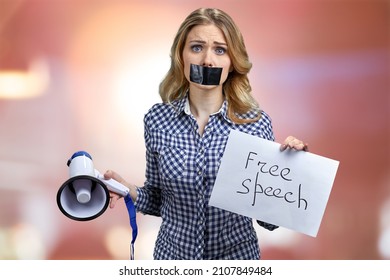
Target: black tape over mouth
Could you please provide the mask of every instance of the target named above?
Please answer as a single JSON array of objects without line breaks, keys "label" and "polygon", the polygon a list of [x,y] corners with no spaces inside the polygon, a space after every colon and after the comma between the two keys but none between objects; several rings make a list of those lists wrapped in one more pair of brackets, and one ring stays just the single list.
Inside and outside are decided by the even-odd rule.
[{"label": "black tape over mouth", "polygon": [[200,65],[196,65],[192,64],[190,66],[190,81],[196,83],[204,85],[219,85],[222,73],[223,68],[217,67],[204,67]]}]

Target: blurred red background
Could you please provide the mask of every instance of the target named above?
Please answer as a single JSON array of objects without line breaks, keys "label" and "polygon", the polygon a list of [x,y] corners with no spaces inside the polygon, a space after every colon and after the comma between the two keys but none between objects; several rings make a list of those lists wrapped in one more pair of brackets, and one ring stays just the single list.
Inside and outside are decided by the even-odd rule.
[{"label": "blurred red background", "polygon": [[[294,135],[308,142],[312,152],[341,162],[317,238],[281,228],[272,233],[257,227],[263,259],[390,259],[390,175],[389,2],[377,0],[284,0],[208,0],[189,1],[81,0],[0,0],[0,259],[128,259],[131,232],[124,204],[106,212],[99,219],[82,223],[67,219],[58,209],[55,197],[60,186],[68,177],[67,160],[76,150],[86,150],[93,156],[95,167],[100,170],[113,169],[130,181],[142,186],[144,177],[143,115],[153,103],[159,102],[158,85],[168,69],[170,46],[179,25],[190,12],[199,7],[217,7],[230,14],[242,30],[253,67],[250,76],[254,94],[264,110],[272,116],[276,141],[280,142],[288,135]],[[138,215],[139,235],[136,245],[136,259],[151,259],[154,242],[160,222],[158,218]]]}]

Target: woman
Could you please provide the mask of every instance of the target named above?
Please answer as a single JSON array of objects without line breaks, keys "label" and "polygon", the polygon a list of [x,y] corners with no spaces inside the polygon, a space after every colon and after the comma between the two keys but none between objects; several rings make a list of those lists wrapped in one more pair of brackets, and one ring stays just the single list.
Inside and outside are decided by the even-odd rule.
[{"label": "woman", "polygon": [[[104,177],[114,179],[129,187],[131,197],[135,203],[138,212],[162,217],[162,222],[154,249],[154,259],[260,259],[260,253],[257,236],[250,218],[207,205],[209,200],[230,130],[235,129],[270,140],[274,140],[271,121],[268,115],[261,110],[251,94],[251,88],[247,75],[251,67],[241,33],[229,15],[218,9],[206,9],[202,8],[191,13],[180,26],[173,43],[171,51],[171,67],[160,86],[160,93],[163,103],[154,105],[145,115],[146,179],[144,186],[139,188],[127,182],[113,171],[107,171]],[[288,148],[305,151],[307,147],[302,141],[290,136],[281,146],[281,150]],[[257,220],[259,225],[271,230],[278,227]],[[112,194],[110,207],[114,207],[119,195]]]}]

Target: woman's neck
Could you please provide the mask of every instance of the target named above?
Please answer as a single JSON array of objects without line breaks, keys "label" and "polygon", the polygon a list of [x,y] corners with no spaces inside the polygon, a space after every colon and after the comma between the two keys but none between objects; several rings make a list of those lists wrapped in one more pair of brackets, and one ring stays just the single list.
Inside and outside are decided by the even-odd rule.
[{"label": "woman's neck", "polygon": [[222,92],[222,88],[218,88],[207,90],[202,90],[197,88],[195,89],[190,89],[189,96],[190,109],[192,114],[196,119],[198,123],[199,129],[199,134],[202,135],[205,127],[207,125],[208,121],[210,115],[218,111],[221,107],[223,103],[224,99]]}]

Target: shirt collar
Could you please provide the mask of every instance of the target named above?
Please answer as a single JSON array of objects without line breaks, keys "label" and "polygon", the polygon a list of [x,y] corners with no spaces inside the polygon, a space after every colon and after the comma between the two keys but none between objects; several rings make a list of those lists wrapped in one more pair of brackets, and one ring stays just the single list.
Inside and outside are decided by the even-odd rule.
[{"label": "shirt collar", "polygon": [[[177,117],[181,115],[181,114],[185,114],[189,116],[191,115],[188,93],[184,97],[172,103],[175,109]],[[228,117],[227,115],[228,101],[225,99],[220,109],[216,112],[210,115],[216,115],[220,114],[228,123],[232,123],[232,122]]]},{"label": "shirt collar", "polygon": [[176,116],[180,116],[183,113],[185,113],[185,109],[188,96],[187,98],[187,96],[172,102],[171,106],[172,105],[173,106],[176,112]]},{"label": "shirt collar", "polygon": [[[180,111],[184,111],[185,114],[190,115],[191,115],[191,111],[189,101],[188,94],[182,101],[180,105],[182,107],[181,110],[178,108]],[[210,114],[211,116],[220,114],[226,117],[227,106],[227,102],[225,99],[222,105],[218,111],[214,113]]]}]

